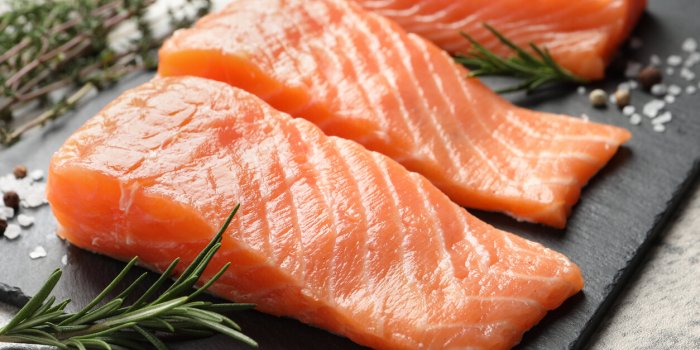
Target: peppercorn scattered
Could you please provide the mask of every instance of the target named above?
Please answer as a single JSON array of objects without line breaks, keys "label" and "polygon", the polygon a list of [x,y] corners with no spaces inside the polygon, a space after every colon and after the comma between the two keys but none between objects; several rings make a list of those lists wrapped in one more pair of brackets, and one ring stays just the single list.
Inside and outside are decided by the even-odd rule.
[{"label": "peppercorn scattered", "polygon": [[603,107],[606,105],[608,97],[606,92],[600,89],[594,89],[589,95],[589,99],[591,103],[594,107]]},{"label": "peppercorn scattered", "polygon": [[18,165],[14,168],[13,173],[13,175],[18,179],[22,179],[26,177],[28,172],[27,167],[23,165]]},{"label": "peppercorn scattered", "polygon": [[8,223],[6,220],[2,219],[0,219],[0,238],[4,236],[5,230],[7,229]]},{"label": "peppercorn scattered", "polygon": [[651,66],[647,66],[639,73],[638,79],[643,89],[648,91],[655,85],[660,83],[663,78],[661,73],[657,67]]},{"label": "peppercorn scattered", "polygon": [[621,109],[630,104],[630,94],[629,90],[625,89],[618,89],[614,94],[616,105]]},{"label": "peppercorn scattered", "polygon": [[4,192],[3,199],[5,206],[9,207],[14,209],[15,213],[19,210],[20,199],[17,193],[13,191]]}]

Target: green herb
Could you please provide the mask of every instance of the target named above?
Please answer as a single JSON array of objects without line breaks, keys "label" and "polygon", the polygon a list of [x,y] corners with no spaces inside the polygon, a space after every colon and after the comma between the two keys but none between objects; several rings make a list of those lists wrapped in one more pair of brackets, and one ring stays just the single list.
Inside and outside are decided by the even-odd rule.
[{"label": "green herb", "polygon": [[[191,9],[178,14],[168,9],[168,29],[163,36],[155,37],[145,15],[156,0],[12,0],[7,2],[9,9],[0,15],[0,143],[7,145],[14,143],[27,131],[59,117],[73,108],[90,93],[110,86],[126,75],[140,69],[153,69],[157,66],[156,50],[173,30],[192,24],[195,20],[208,12],[211,6],[211,0],[187,0],[187,8]],[[115,30],[127,22],[133,23],[138,38],[125,43],[125,47],[117,49],[111,47],[108,38],[116,36]]]},{"label": "green herb", "polygon": [[161,338],[169,336],[206,336],[220,333],[252,346],[257,346],[256,342],[242,333],[239,325],[219,312],[251,309],[253,304],[227,303],[216,303],[193,300],[225,272],[231,263],[225,264],[214,277],[192,292],[192,290],[214,255],[221,246],[222,236],[239,208],[238,204],[214,238],[184,271],[171,286],[157,296],[157,292],[171,276],[180,259],[174,260],[160,277],[134,303],[126,304],[125,300],[148,274],[144,273],[112,300],[103,303],[104,299],[124,278],[137,261],[135,256],[105,289],[87,305],[77,312],[69,313],[64,310],[71,300],[56,303],[55,297],[48,297],[61,277],[61,269],[54,271],[43,286],[18,312],[10,322],[0,329],[0,342],[26,343],[48,345],[63,349],[112,349],[117,350],[154,348],[160,350],[168,348]]},{"label": "green herb", "polygon": [[501,41],[505,45],[515,52],[515,55],[508,57],[499,56],[483,46],[466,33],[460,33],[473,45],[468,55],[455,55],[455,61],[471,69],[468,77],[489,76],[510,76],[523,80],[521,84],[498,90],[496,92],[504,93],[524,90],[530,92],[546,85],[557,83],[587,83],[587,81],[560,66],[555,62],[546,48],[541,48],[531,42],[529,46],[533,53],[527,51],[509,40],[485,22],[483,26]]}]

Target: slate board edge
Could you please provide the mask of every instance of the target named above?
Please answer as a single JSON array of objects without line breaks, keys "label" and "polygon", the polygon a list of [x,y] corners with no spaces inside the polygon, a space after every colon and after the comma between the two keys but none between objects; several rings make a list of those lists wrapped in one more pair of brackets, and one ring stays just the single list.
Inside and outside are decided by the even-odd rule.
[{"label": "slate board edge", "polygon": [[602,321],[629,281],[639,269],[644,257],[648,254],[655,240],[660,237],[665,233],[669,226],[669,222],[674,216],[678,209],[687,202],[692,188],[696,185],[700,176],[700,157],[694,161],[694,163],[684,181],[679,185],[668,202],[666,209],[656,216],[652,227],[647,233],[643,242],[634,253],[625,268],[619,271],[614,277],[611,289],[606,298],[601,302],[596,310],[583,327],[582,331],[573,343],[569,345],[569,349],[576,350],[586,349],[592,337],[596,332]]}]

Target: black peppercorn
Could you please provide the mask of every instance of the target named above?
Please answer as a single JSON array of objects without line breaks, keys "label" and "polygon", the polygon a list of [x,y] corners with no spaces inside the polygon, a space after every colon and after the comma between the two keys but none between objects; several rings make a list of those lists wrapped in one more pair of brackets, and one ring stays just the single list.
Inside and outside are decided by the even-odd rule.
[{"label": "black peppercorn", "polygon": [[14,168],[13,173],[16,179],[22,179],[26,177],[27,175],[27,167],[23,165],[18,165]]},{"label": "black peppercorn", "polygon": [[3,219],[0,219],[0,237],[3,237],[6,229],[8,225],[7,221]]},{"label": "black peppercorn", "polygon": [[648,91],[655,85],[660,83],[663,78],[659,69],[653,66],[646,66],[640,73],[638,77],[639,82],[643,89]]},{"label": "black peppercorn", "polygon": [[15,213],[19,210],[20,199],[17,193],[13,191],[4,192],[3,199],[5,206],[9,207],[14,209]]}]

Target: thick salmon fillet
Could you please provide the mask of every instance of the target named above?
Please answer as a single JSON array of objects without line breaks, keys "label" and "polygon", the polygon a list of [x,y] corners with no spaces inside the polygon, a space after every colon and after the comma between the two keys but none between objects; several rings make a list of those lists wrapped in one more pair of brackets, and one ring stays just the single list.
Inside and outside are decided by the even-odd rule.
[{"label": "thick salmon fillet", "polygon": [[460,35],[461,31],[468,33],[489,49],[501,55],[513,55],[512,51],[500,42],[482,26],[487,22],[517,44],[527,48],[531,42],[549,49],[556,61],[565,68],[587,79],[600,79],[604,77],[605,69],[618,47],[630,33],[646,6],[646,0],[527,0],[473,0],[465,1],[443,0],[355,0],[367,9],[387,17],[397,22],[408,31],[418,34],[434,42],[444,49],[454,53],[467,53],[471,45]]},{"label": "thick salmon fillet", "polygon": [[629,131],[558,115],[536,112],[516,107],[492,92],[476,79],[465,79],[467,71],[456,65],[446,53],[424,39],[406,32],[392,22],[345,1],[291,0],[236,0],[222,12],[207,16],[190,29],[179,31],[160,49],[159,74],[166,76],[193,75],[223,81],[254,93],[281,111],[312,121],[328,134],[354,140],[401,163],[410,170],[423,174],[459,204],[473,208],[506,212],[521,219],[564,228],[570,210],[579,197],[581,187],[613,156],[620,144],[630,138]]},{"label": "thick salmon fillet", "polygon": [[223,238],[223,245],[206,274],[210,276],[226,261],[234,264],[213,287],[215,294],[241,302],[253,302],[263,312],[294,317],[378,349],[507,349],[518,342],[523,333],[583,286],[580,270],[563,255],[485,224],[455,204],[421,175],[409,171],[389,158],[366,149],[352,141],[327,136],[313,124],[275,110],[255,96],[219,82],[191,77],[183,78],[158,78],[119,97],[70,137],[51,160],[47,195],[60,226],[60,234],[76,246],[123,259],[137,255],[149,266],[162,271],[175,256],[187,262],[209,241],[235,203],[243,203],[238,216]]}]

